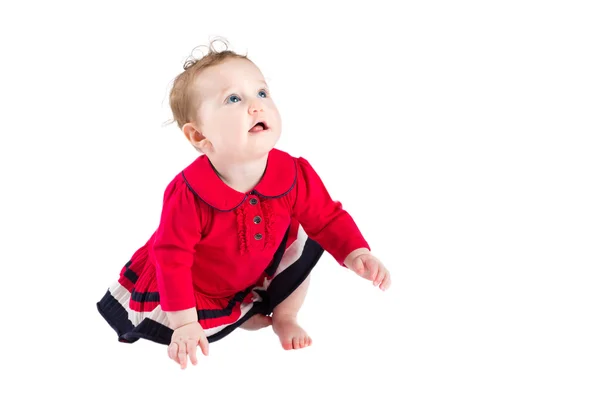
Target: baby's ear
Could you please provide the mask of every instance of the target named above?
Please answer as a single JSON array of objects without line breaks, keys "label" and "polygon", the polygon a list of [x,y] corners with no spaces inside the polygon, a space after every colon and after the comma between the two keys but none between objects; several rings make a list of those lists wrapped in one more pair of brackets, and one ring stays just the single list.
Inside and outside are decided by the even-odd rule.
[{"label": "baby's ear", "polygon": [[197,129],[193,123],[187,123],[181,128],[184,134],[188,140],[194,147],[198,148],[200,143],[205,139],[201,132],[197,130]]}]

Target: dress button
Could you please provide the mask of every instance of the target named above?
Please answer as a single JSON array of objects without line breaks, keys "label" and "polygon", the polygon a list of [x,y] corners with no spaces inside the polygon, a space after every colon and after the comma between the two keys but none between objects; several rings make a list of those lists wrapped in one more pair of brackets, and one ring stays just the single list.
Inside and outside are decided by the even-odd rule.
[{"label": "dress button", "polygon": [[250,201],[249,201],[251,205],[256,205],[258,202],[256,198],[251,198]]},{"label": "dress button", "polygon": [[260,216],[255,216],[253,220],[253,221],[255,224],[259,224],[262,220]]},{"label": "dress button", "polygon": [[261,240],[263,237],[263,235],[259,233],[255,234],[254,238],[257,240]]}]

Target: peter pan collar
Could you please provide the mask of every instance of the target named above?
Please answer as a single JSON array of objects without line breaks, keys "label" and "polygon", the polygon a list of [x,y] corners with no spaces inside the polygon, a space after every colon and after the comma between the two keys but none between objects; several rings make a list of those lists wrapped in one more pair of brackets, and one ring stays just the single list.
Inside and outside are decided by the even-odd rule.
[{"label": "peter pan collar", "polygon": [[217,173],[206,155],[200,156],[187,167],[181,173],[187,185],[199,198],[210,206],[220,211],[232,211],[238,207],[251,195],[257,195],[267,198],[275,198],[287,194],[294,186],[296,182],[296,164],[294,158],[287,153],[273,148],[269,154],[265,173],[253,190],[246,193],[238,192],[223,182]]}]

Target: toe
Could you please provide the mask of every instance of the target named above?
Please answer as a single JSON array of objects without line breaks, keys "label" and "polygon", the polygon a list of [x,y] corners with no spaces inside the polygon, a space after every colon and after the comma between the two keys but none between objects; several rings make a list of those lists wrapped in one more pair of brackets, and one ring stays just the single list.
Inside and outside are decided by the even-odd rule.
[{"label": "toe", "polygon": [[299,349],[300,347],[299,343],[299,339],[298,337],[294,337],[292,341],[293,345],[294,350],[295,349]]},{"label": "toe", "polygon": [[291,342],[282,342],[282,347],[283,345],[284,350],[289,350],[293,349],[293,346]]}]

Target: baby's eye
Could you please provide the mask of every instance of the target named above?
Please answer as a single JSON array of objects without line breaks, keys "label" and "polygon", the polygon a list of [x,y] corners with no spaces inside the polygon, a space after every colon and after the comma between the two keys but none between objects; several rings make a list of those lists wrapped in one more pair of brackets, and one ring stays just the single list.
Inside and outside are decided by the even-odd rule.
[{"label": "baby's eye", "polygon": [[266,91],[264,90],[260,90],[258,93],[259,97],[263,97],[264,98],[268,97],[268,95]]},{"label": "baby's eye", "polygon": [[242,100],[236,95],[232,95],[228,97],[228,99],[227,103],[236,103]]}]

